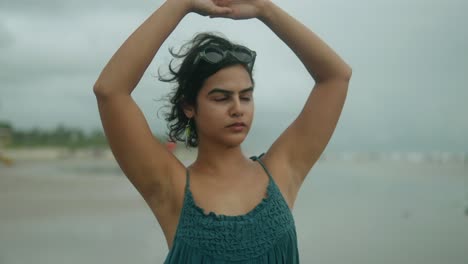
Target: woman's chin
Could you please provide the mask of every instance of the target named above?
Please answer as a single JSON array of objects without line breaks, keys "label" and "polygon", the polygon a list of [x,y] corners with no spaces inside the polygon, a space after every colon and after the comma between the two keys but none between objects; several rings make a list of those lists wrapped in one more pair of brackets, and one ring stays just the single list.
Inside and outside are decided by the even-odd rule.
[{"label": "woman's chin", "polygon": [[227,137],[223,140],[227,146],[232,147],[236,147],[242,144],[244,141],[246,137],[247,136],[243,133],[238,133],[240,134],[231,135]]}]

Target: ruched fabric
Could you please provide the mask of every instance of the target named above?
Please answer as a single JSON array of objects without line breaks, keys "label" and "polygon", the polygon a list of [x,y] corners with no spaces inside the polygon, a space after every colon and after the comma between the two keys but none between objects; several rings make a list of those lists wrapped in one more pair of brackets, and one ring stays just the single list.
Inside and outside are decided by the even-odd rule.
[{"label": "ruched fabric", "polygon": [[267,196],[252,210],[245,215],[229,216],[212,212],[205,214],[204,210],[197,205],[190,190],[190,176],[187,169],[187,177],[184,200],[172,248],[166,257],[165,264],[185,263],[190,264],[202,264],[254,263],[291,264],[299,263],[296,228],[292,214],[279,189],[265,165],[260,159],[264,154],[263,152],[259,157],[254,156],[250,158],[260,163],[269,177],[269,182],[267,188]]}]

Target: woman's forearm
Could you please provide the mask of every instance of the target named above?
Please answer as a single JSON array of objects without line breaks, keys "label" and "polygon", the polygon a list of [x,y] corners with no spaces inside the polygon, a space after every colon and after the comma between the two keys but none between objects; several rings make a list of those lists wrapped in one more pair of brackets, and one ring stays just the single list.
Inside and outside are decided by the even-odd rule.
[{"label": "woman's forearm", "polygon": [[104,68],[94,86],[94,93],[106,95],[117,93],[123,93],[130,94],[137,85],[146,70],[162,44],[167,38],[187,13],[189,12],[188,1],[176,0],[168,0],[146,20],[143,24],[138,27],[116,52]]},{"label": "woman's forearm", "polygon": [[262,8],[262,13],[259,19],[266,25],[281,39],[292,49],[302,62],[314,80],[318,82],[339,78],[350,78],[351,74],[351,68],[325,43],[315,34],[305,26],[272,2],[268,0]]}]

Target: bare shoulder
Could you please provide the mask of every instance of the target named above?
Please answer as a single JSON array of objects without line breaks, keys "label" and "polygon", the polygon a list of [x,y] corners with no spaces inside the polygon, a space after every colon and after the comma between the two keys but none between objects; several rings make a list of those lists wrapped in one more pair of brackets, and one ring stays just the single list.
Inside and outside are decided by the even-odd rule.
[{"label": "bare shoulder", "polygon": [[178,181],[179,174],[183,173],[184,167],[182,163],[152,134],[151,130],[140,109],[130,95],[118,94],[117,95],[97,96],[98,106],[102,123],[109,145],[116,160],[123,172],[134,186],[148,203],[151,203],[153,209],[155,206],[154,202],[166,202],[172,198],[173,184]]},{"label": "bare shoulder", "polygon": [[293,178],[294,171],[287,162],[287,160],[282,157],[281,153],[275,152],[274,149],[270,148],[261,159],[265,165],[278,186],[283,196],[291,209],[293,208],[299,189],[298,185],[293,181],[294,177]]},{"label": "bare shoulder", "polygon": [[301,113],[275,141],[265,155],[265,160],[274,172],[274,176],[283,189],[284,193],[288,196],[289,201],[293,204],[299,190],[302,184],[312,168],[316,163],[325,149],[335,129],[343,108],[348,89],[349,79],[340,77],[332,80],[317,83],[311,92]]},{"label": "bare shoulder", "polygon": [[181,162],[179,165],[173,167],[167,171],[163,181],[161,182],[157,192],[152,193],[144,198],[154,215],[157,219],[165,235],[166,239],[172,238],[175,233],[180,213],[183,205],[184,193],[186,181],[186,169]]}]

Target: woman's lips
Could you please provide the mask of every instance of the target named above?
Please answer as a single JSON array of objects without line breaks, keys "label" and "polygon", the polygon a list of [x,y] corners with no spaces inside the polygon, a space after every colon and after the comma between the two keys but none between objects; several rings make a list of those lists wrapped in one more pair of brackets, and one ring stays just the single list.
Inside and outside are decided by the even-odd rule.
[{"label": "woman's lips", "polygon": [[245,123],[241,122],[238,122],[234,123],[228,126],[228,127],[235,126],[244,126],[245,127],[246,126]]},{"label": "woman's lips", "polygon": [[228,126],[228,128],[234,131],[239,132],[243,130],[246,126],[242,124],[237,124],[238,123]]}]

